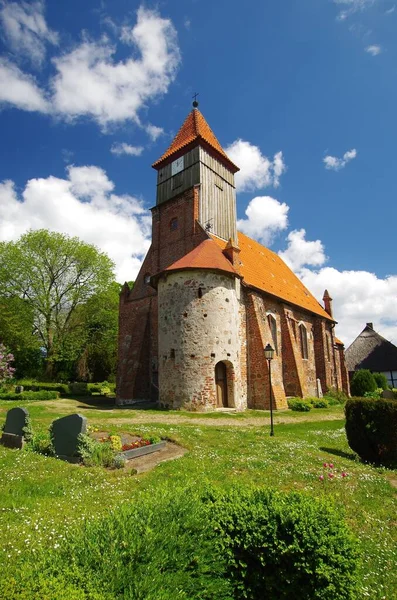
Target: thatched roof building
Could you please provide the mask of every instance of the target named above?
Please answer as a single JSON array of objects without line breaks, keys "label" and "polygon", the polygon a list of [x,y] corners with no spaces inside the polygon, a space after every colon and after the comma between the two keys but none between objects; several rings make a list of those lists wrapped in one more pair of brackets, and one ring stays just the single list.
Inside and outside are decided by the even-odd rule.
[{"label": "thatched roof building", "polygon": [[372,323],[367,323],[365,328],[347,349],[345,355],[347,368],[350,373],[360,369],[368,369],[373,372],[380,372],[385,374],[390,384],[397,387],[397,347],[389,341],[384,338],[374,330]]}]

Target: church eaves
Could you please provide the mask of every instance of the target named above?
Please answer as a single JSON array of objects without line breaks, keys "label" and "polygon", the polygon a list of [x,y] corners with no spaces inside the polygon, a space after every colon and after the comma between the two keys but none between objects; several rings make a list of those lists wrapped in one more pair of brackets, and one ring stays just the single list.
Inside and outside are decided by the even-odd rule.
[{"label": "church eaves", "polygon": [[195,107],[188,115],[171,144],[164,154],[151,166],[157,170],[166,160],[168,163],[170,158],[184,150],[191,144],[197,141],[202,141],[212,149],[218,156],[221,161],[225,163],[235,174],[240,169],[229,159],[201,112]]},{"label": "church eaves", "polygon": [[[280,257],[264,246],[238,231],[238,245],[240,249],[239,260],[240,260],[239,271],[243,278],[243,282],[247,285],[274,296],[284,301],[316,314],[330,321],[335,322],[316,299]],[[226,246],[227,242],[215,236],[210,236],[223,251]]]}]

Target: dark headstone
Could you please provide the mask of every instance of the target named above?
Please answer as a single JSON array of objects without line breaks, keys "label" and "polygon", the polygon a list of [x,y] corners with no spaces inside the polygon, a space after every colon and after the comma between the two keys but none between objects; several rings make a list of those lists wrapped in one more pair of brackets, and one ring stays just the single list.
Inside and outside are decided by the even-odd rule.
[{"label": "dark headstone", "polygon": [[4,433],[10,433],[16,435],[23,436],[23,428],[27,425],[28,421],[29,414],[27,409],[20,407],[16,407],[11,409],[7,412],[6,420],[4,428]]},{"label": "dark headstone", "polygon": [[54,447],[56,455],[61,456],[72,457],[76,455],[78,442],[78,438],[79,434],[86,433],[87,427],[87,419],[83,416],[79,414],[74,414],[55,420],[52,424],[52,434]]},{"label": "dark headstone", "polygon": [[387,399],[394,399],[394,395],[392,391],[393,390],[383,390],[382,394],[382,398]]},{"label": "dark headstone", "polygon": [[24,391],[24,387],[21,385],[17,385],[19,386],[15,386],[15,393],[19,394],[23,392]]},{"label": "dark headstone", "polygon": [[26,408],[16,407],[11,409],[7,413],[6,420],[1,440],[2,444],[10,448],[22,448],[24,440],[24,428],[27,427],[29,414]]}]

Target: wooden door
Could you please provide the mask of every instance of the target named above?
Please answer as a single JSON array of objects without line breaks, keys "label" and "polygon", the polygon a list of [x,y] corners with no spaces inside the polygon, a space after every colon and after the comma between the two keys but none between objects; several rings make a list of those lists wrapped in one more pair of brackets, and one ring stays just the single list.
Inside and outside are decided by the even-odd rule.
[{"label": "wooden door", "polygon": [[215,367],[215,376],[217,399],[217,408],[228,407],[227,388],[227,372],[226,365],[222,362],[218,362]]}]

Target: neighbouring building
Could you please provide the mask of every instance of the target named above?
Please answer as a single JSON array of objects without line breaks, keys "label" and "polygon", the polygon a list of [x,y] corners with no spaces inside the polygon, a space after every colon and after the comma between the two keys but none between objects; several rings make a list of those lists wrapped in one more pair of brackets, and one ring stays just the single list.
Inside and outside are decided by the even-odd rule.
[{"label": "neighbouring building", "polygon": [[364,329],[346,350],[346,363],[350,377],[356,371],[360,369],[367,369],[373,372],[378,372],[383,373],[386,377],[388,382],[393,388],[397,388],[397,347],[383,337],[373,329],[373,323],[367,323]]},{"label": "neighbouring building", "polygon": [[158,400],[162,406],[195,410],[209,410],[222,407],[269,409],[270,398],[268,366],[264,356],[264,348],[269,342],[276,351],[272,364],[272,390],[275,408],[285,408],[287,396],[315,396],[331,387],[349,392],[343,345],[335,336],[332,302],[327,290],[324,295],[324,308],[314,297],[277,254],[237,231],[234,175],[239,169],[227,156],[195,103],[168,150],[152,165],[157,172],[157,203],[152,209],[152,242],[132,290],[126,283],[120,296],[117,402],[121,405],[142,399]]}]

